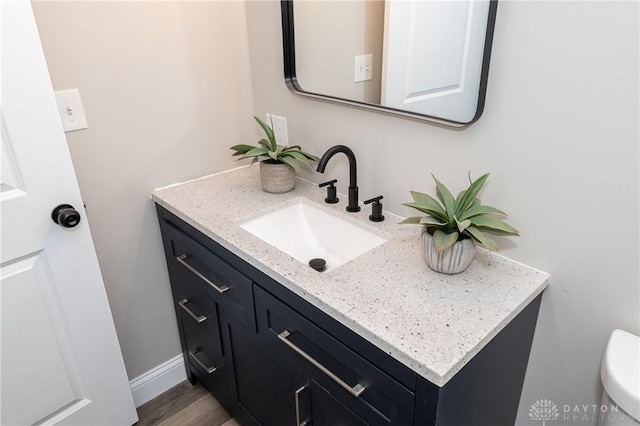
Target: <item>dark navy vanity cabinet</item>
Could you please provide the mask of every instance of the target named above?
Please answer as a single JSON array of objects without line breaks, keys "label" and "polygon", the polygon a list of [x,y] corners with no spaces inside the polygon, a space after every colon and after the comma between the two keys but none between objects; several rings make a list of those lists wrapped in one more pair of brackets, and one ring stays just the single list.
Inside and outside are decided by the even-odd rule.
[{"label": "dark navy vanity cabinet", "polygon": [[436,386],[403,364],[209,238],[162,207],[157,206],[188,378],[191,382],[200,381],[242,425],[292,426],[379,425],[409,426],[413,425],[510,426],[514,423],[541,297],[535,299],[452,378],[442,387]]}]

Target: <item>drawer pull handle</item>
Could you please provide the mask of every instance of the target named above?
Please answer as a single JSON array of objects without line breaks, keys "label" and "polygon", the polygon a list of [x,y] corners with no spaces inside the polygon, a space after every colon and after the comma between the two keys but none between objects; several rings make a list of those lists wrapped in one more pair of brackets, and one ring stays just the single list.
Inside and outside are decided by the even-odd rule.
[{"label": "drawer pull handle", "polygon": [[221,286],[223,287],[218,286],[211,281],[197,270],[190,265],[184,260],[188,258],[188,255],[181,255],[176,257],[179,262],[193,273],[212,287],[220,293],[224,293],[226,291],[231,288],[227,286]]},{"label": "drawer pull handle", "polygon": [[287,338],[292,334],[287,330],[285,330],[277,335],[279,339],[321,371],[350,393],[355,397],[359,397],[364,392],[366,388],[359,383],[351,387],[336,375],[290,341]]},{"label": "drawer pull handle", "polygon": [[199,323],[201,323],[205,321],[208,317],[204,315],[197,316],[196,314],[195,314],[188,308],[185,305],[190,302],[188,299],[184,299],[178,302],[178,303],[180,307],[184,310],[195,320]]},{"label": "drawer pull handle", "polygon": [[203,368],[208,374],[210,374],[214,372],[219,368],[217,367],[208,367],[203,364],[198,358],[198,357],[195,355],[201,351],[198,349],[194,351],[193,352],[189,351],[189,355],[195,360],[197,364]]},{"label": "drawer pull handle", "polygon": [[296,422],[296,426],[308,426],[308,424],[307,420],[300,421],[300,416],[300,394],[305,391],[306,387],[306,385],[295,391],[295,404]]}]

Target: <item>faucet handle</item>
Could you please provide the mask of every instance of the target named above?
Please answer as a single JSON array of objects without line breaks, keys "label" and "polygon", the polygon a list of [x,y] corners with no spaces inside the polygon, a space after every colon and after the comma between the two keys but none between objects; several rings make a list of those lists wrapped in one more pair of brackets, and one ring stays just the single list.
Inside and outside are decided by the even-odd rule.
[{"label": "faucet handle", "polygon": [[382,215],[382,203],[379,201],[383,199],[383,195],[364,201],[365,205],[373,203],[372,206],[372,213],[369,217],[369,220],[375,222],[380,222],[384,220],[384,215]]},{"label": "faucet handle", "polygon": [[334,185],[338,181],[335,179],[319,184],[319,187],[329,186],[327,188],[327,197],[325,198],[325,202],[330,204],[334,204],[339,202],[339,199],[337,197],[337,191],[335,186]]},{"label": "faucet handle", "polygon": [[319,187],[323,187],[329,185],[333,186],[336,182],[337,184],[337,179],[335,179],[322,183],[319,184]]}]

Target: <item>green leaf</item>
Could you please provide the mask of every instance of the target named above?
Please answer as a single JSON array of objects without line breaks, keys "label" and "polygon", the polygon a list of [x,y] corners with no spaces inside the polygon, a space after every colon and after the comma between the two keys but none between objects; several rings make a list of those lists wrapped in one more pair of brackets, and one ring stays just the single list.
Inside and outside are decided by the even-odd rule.
[{"label": "green leaf", "polygon": [[439,211],[444,215],[446,214],[441,204],[434,198],[427,194],[415,191],[410,191],[411,195],[415,202],[428,205],[432,205],[432,209]]},{"label": "green leaf", "polygon": [[432,204],[428,204],[420,202],[411,202],[409,203],[403,203],[403,205],[416,209],[422,212],[433,216],[443,221],[448,222],[448,218],[446,214],[438,204],[434,205]]},{"label": "green leaf", "polygon": [[426,213],[433,214],[434,216],[442,218],[443,220],[447,220],[447,216],[445,211],[441,204],[430,195],[415,191],[410,191],[411,195],[414,200],[414,203],[408,203],[404,205],[416,208]]},{"label": "green leaf", "polygon": [[497,251],[498,247],[496,243],[483,232],[473,226],[469,226],[465,232],[469,233],[474,239],[486,247],[489,251]]},{"label": "green leaf", "polygon": [[269,141],[268,140],[263,138],[259,142],[259,144],[268,149],[271,149],[271,145]]},{"label": "green leaf", "polygon": [[459,204],[460,206],[461,201],[465,194],[466,194],[467,190],[466,189],[462,191],[461,191],[455,199],[455,206],[456,212],[458,209]]},{"label": "green leaf", "polygon": [[231,150],[235,150],[237,152],[232,155],[240,155],[244,154],[252,149],[256,148],[255,147],[250,145],[243,144],[239,144],[231,147],[230,148]]},{"label": "green leaf", "polygon": [[427,194],[416,191],[410,191],[411,194],[414,201],[419,202],[432,202],[437,205],[440,205],[438,201],[436,200],[431,196]]},{"label": "green leaf", "polygon": [[401,224],[420,224],[420,222],[422,218],[420,217],[409,217],[398,223]]},{"label": "green leaf", "polygon": [[305,162],[309,161],[308,160],[308,158],[300,152],[298,151],[282,151],[284,152],[280,155],[283,156],[289,156],[296,159],[297,160]]},{"label": "green leaf", "polygon": [[315,155],[304,152],[301,151],[301,155],[302,154],[308,158],[308,160],[313,161],[319,161],[319,157],[315,156]]},{"label": "green leaf", "polygon": [[440,230],[436,230],[433,235],[433,240],[435,245],[439,252],[442,252],[451,246],[457,241],[459,236],[458,232],[454,232],[448,234]]},{"label": "green leaf", "polygon": [[442,226],[446,225],[446,223],[433,216],[428,215],[421,218],[419,222],[420,224],[428,226]]},{"label": "green leaf", "polygon": [[268,151],[266,148],[262,147],[257,147],[252,149],[245,153],[244,154],[243,158],[255,157],[256,156],[262,155],[267,153]]},{"label": "green leaf", "polygon": [[261,127],[267,136],[268,140],[270,144],[270,149],[274,151],[276,150],[276,145],[277,145],[273,131],[269,125],[268,125],[255,115],[254,118],[258,123]]},{"label": "green leaf", "polygon": [[471,221],[468,219],[463,221],[459,221],[456,217],[456,223],[458,227],[458,229],[460,233],[464,232],[465,229],[471,225]]},{"label": "green leaf", "polygon": [[457,216],[462,217],[462,213],[472,205],[473,201],[477,195],[484,185],[486,181],[489,176],[489,172],[479,178],[471,184],[469,188],[465,191],[463,196],[461,198],[457,203],[455,212]]},{"label": "green leaf", "polygon": [[436,183],[436,193],[438,197],[444,205],[446,214],[447,214],[450,223],[454,223],[455,209],[455,200],[452,195],[448,188],[432,175],[432,176]]},{"label": "green leaf", "polygon": [[283,162],[294,168],[295,171],[299,170],[299,166],[297,160],[291,157],[281,157],[282,162]]},{"label": "green leaf", "polygon": [[294,157],[302,161],[318,161],[319,159],[317,156],[307,153],[301,150],[300,146],[296,145],[295,146],[291,146],[286,148],[285,152],[290,153],[295,153]]},{"label": "green leaf", "polygon": [[278,153],[275,151],[268,151],[267,153],[271,159],[273,159],[275,161],[279,161],[278,157]]},{"label": "green leaf", "polygon": [[475,216],[488,214],[501,215],[499,216],[507,217],[506,213],[493,207],[476,204],[477,205],[473,205],[463,212],[459,219],[460,220],[464,220]]},{"label": "green leaf", "polygon": [[501,220],[493,217],[487,216],[476,216],[470,219],[472,224],[476,227],[481,228],[485,228],[490,231],[496,231],[504,234],[513,235],[519,235],[519,231]]}]

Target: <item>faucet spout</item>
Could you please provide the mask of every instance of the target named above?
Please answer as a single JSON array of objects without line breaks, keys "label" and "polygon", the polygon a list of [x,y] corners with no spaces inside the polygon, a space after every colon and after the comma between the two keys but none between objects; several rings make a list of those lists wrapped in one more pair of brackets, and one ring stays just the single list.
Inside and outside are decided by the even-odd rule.
[{"label": "faucet spout", "polygon": [[336,154],[341,152],[345,154],[349,161],[349,169],[350,181],[348,195],[348,205],[345,209],[349,212],[356,212],[360,211],[360,207],[358,204],[358,197],[357,174],[356,159],[355,155],[351,149],[343,145],[337,145],[328,149],[320,159],[317,168],[317,172],[324,173],[328,161]]}]

